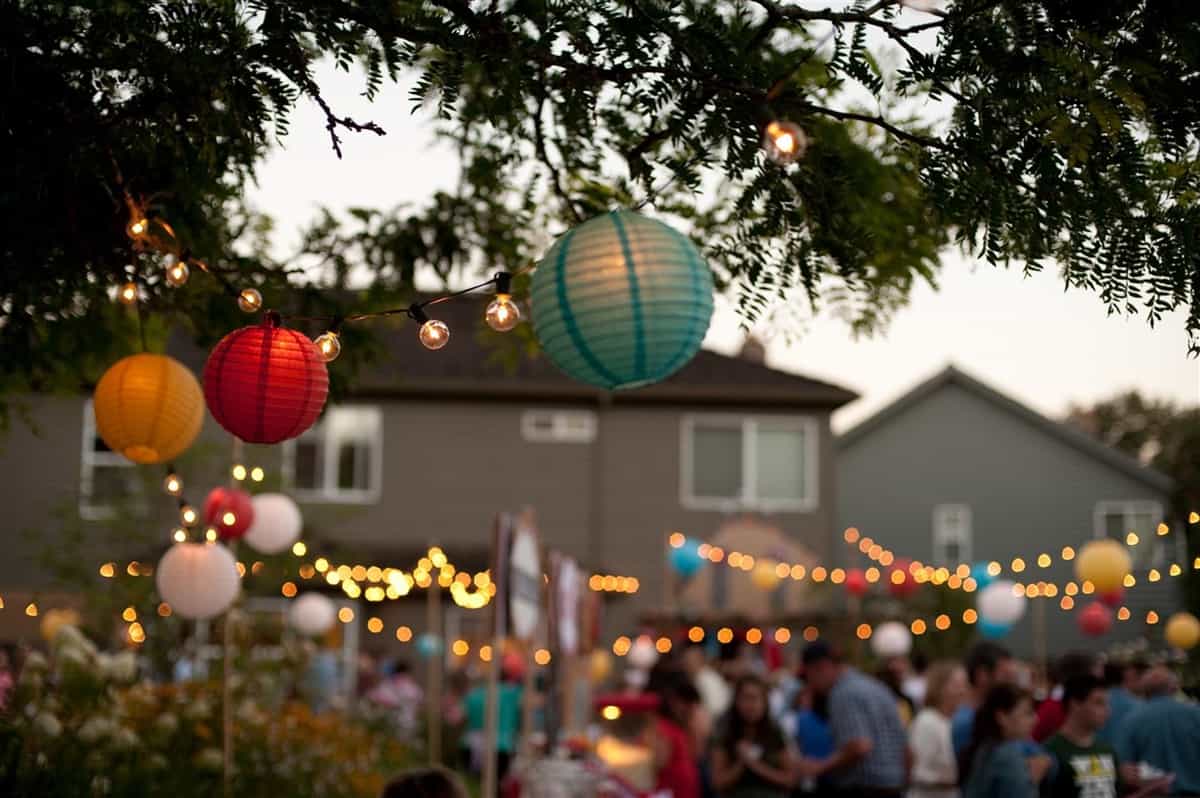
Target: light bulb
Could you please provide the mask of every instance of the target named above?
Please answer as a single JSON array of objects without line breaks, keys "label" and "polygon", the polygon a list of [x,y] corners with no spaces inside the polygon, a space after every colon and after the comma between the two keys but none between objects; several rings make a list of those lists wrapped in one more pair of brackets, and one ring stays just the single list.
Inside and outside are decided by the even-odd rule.
[{"label": "light bulb", "polygon": [[261,293],[256,288],[244,288],[239,293],[237,301],[240,309],[247,313],[253,313],[260,309],[263,301]]},{"label": "light bulb", "polygon": [[186,531],[182,528],[175,529],[173,534],[173,538],[176,542],[181,543],[185,542],[187,539],[187,535]]},{"label": "light bulb", "polygon": [[146,235],[149,228],[148,220],[142,216],[128,223],[127,232],[131,238],[138,239]]},{"label": "light bulb", "polygon": [[247,470],[245,466],[240,464],[235,464],[231,470],[231,474],[236,481],[243,481],[247,475]]},{"label": "light bulb", "polygon": [[126,305],[131,305],[137,302],[138,298],[138,289],[136,283],[132,281],[128,281],[122,285],[119,291],[118,296],[119,301]]},{"label": "light bulb", "polygon": [[768,158],[777,164],[786,165],[793,163],[803,157],[808,145],[807,137],[801,127],[792,121],[772,121],[767,127],[764,136],[763,145]]},{"label": "light bulb", "polygon": [[181,478],[173,472],[168,474],[163,483],[164,489],[167,494],[173,496],[179,496],[182,492],[183,484]]},{"label": "light bulb", "polygon": [[175,287],[183,286],[187,281],[190,275],[190,271],[186,261],[180,260],[173,255],[167,255],[164,259],[164,264],[167,283]]},{"label": "light bulb", "polygon": [[181,508],[180,513],[181,519],[184,525],[191,526],[195,524],[197,519],[197,514],[194,508],[189,505],[185,505]]},{"label": "light bulb", "polygon": [[327,331],[313,340],[317,346],[326,362],[333,362],[340,354],[342,349],[339,335],[333,331]]},{"label": "light bulb", "polygon": [[419,333],[420,342],[429,350],[438,350],[444,347],[448,342],[450,335],[449,327],[441,320],[428,320],[422,324]]},{"label": "light bulb", "polygon": [[521,314],[518,306],[513,302],[509,294],[498,293],[495,298],[487,307],[485,317],[488,326],[498,332],[506,332],[511,330],[521,321]]}]

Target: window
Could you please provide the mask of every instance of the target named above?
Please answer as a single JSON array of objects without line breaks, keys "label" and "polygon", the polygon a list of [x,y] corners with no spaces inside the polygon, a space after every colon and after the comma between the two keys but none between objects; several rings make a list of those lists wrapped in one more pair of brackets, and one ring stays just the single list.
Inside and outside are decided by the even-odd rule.
[{"label": "window", "polygon": [[1176,552],[1168,550],[1169,538],[1159,537],[1156,533],[1157,524],[1164,519],[1162,504],[1154,501],[1136,500],[1132,501],[1102,501],[1097,504],[1094,513],[1094,536],[1098,538],[1107,537],[1130,543],[1130,532],[1137,536],[1137,543],[1129,546],[1130,553],[1135,569],[1154,567],[1164,564],[1167,558]]},{"label": "window", "polygon": [[329,408],[320,422],[297,439],[285,445],[285,477],[298,498],[308,501],[355,503],[372,503],[378,500],[382,476],[382,413],[378,407],[348,405]]},{"label": "window", "polygon": [[817,425],[812,419],[792,417],[695,416],[684,418],[682,441],[682,504],[688,508],[719,510],[754,509],[766,511],[811,510],[817,505]]},{"label": "window", "polygon": [[595,412],[584,410],[547,410],[538,409],[524,411],[521,420],[521,431],[524,439],[531,442],[590,443],[595,439],[597,432],[597,421]]},{"label": "window", "polygon": [[964,504],[939,504],[933,508],[933,558],[936,564],[944,566],[953,566],[963,563],[969,563],[972,558],[972,515],[970,507]]},{"label": "window", "polygon": [[114,518],[121,510],[138,514],[145,513],[144,486],[135,464],[121,455],[110,450],[97,433],[92,402],[88,399],[83,406],[83,427],[81,451],[81,471],[79,511],[82,518],[89,520],[102,520]]}]

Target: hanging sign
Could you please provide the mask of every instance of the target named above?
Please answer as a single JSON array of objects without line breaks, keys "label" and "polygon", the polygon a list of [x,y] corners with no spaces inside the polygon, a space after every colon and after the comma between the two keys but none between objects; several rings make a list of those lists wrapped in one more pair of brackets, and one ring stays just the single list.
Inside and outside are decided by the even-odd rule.
[{"label": "hanging sign", "polygon": [[573,656],[578,653],[580,645],[580,635],[579,624],[580,610],[581,578],[579,569],[573,558],[556,554],[552,555],[553,567],[551,581],[553,588],[553,618],[555,626],[555,637],[559,651],[565,656]]},{"label": "hanging sign", "polygon": [[536,530],[526,516],[519,520],[513,535],[509,556],[509,633],[520,640],[530,640],[535,634],[539,620],[542,579],[542,571]]}]

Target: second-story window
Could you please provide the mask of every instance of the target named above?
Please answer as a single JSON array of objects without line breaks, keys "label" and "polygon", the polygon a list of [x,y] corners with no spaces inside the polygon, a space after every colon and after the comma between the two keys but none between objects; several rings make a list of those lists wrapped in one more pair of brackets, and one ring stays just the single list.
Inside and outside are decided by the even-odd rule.
[{"label": "second-story window", "polygon": [[296,497],[304,501],[359,503],[372,503],[378,500],[382,474],[383,427],[381,410],[375,406],[345,405],[327,409],[321,421],[296,440],[288,443],[285,452],[285,476]]},{"label": "second-story window", "polygon": [[688,508],[721,510],[754,509],[765,511],[808,511],[817,506],[817,425],[812,418],[797,417],[696,415],[685,418],[683,424],[682,504]]},{"label": "second-story window", "polygon": [[144,485],[135,464],[107,446],[96,430],[93,404],[89,399],[83,405],[83,430],[81,450],[81,471],[79,513],[82,518],[90,520],[103,520],[112,518],[123,512],[138,514],[144,513],[146,508]]},{"label": "second-story window", "polygon": [[1135,569],[1161,566],[1169,558],[1180,555],[1171,548],[1183,536],[1172,536],[1169,540],[1158,536],[1156,530],[1158,523],[1163,520],[1163,507],[1159,502],[1142,500],[1125,501],[1100,501],[1094,509],[1094,536],[1098,538],[1109,537],[1128,544]]},{"label": "second-story window", "polygon": [[965,504],[939,504],[933,508],[933,559],[936,564],[952,568],[963,563],[969,563],[972,558],[972,515],[970,507]]}]

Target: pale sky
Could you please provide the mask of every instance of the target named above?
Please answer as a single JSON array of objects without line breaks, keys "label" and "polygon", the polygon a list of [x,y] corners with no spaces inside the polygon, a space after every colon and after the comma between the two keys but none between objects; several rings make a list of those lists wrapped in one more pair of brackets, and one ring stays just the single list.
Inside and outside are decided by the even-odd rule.
[{"label": "pale sky", "polygon": [[[806,325],[800,337],[789,341],[776,330],[755,331],[768,340],[769,365],[833,382],[857,391],[863,397],[834,415],[835,430],[851,426],[950,363],[1047,415],[1061,416],[1071,402],[1086,403],[1130,388],[1189,404],[1200,404],[1200,362],[1187,356],[1183,309],[1150,328],[1144,317],[1109,317],[1097,294],[1076,290],[1066,291],[1053,271],[1026,278],[1017,269],[1004,271],[982,262],[967,262],[954,250],[945,254],[938,292],[922,285],[884,333],[856,341],[845,324],[824,314]],[[323,205],[336,212],[352,206],[388,209],[402,203],[423,205],[437,189],[453,189],[458,177],[455,153],[432,142],[430,113],[412,114],[406,86],[387,85],[373,104],[360,97],[362,79],[326,69],[317,74],[325,95],[338,114],[381,123],[388,135],[343,133],[343,161],[333,154],[319,108],[303,100],[293,119],[284,147],[273,152],[259,170],[258,186],[250,191],[250,203],[276,220],[275,251],[280,256],[294,251],[299,231]],[[721,352],[736,353],[743,337],[729,302],[720,302],[705,346]]]}]

